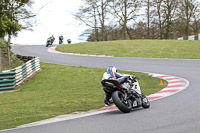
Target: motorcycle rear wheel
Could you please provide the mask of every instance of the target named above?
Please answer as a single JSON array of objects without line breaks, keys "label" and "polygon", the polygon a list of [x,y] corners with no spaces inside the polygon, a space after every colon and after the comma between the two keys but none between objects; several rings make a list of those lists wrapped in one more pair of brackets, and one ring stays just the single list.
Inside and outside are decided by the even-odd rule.
[{"label": "motorcycle rear wheel", "polygon": [[124,100],[124,93],[120,91],[116,91],[112,93],[112,98],[114,103],[118,108],[118,109],[124,113],[128,113],[132,110],[132,106],[130,102]]}]

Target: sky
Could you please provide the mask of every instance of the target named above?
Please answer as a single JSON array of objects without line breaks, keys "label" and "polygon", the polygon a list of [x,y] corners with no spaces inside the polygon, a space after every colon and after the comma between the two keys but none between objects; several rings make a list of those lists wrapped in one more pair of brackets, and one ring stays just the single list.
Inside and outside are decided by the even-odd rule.
[{"label": "sky", "polygon": [[41,11],[36,15],[37,25],[33,27],[33,31],[29,31],[23,30],[19,32],[17,37],[12,38],[12,43],[21,44],[45,44],[47,40],[47,38],[53,35],[55,36],[55,43],[58,44],[58,38],[61,33],[64,37],[64,43],[67,43],[67,39],[71,39],[73,44],[74,43],[85,42],[85,38],[84,40],[80,40],[80,35],[81,35],[83,31],[87,29],[87,27],[83,24],[80,25],[80,22],[76,20],[72,14],[78,11],[78,10],[83,3],[81,0],[34,0],[33,8],[35,12],[38,12],[40,8],[46,5],[45,7],[40,10]]},{"label": "sky", "polygon": [[[67,39],[71,39],[73,44],[74,43],[84,42],[86,40],[80,40],[80,37],[79,37],[84,30],[88,28],[83,24],[80,25],[80,22],[76,20],[72,14],[78,11],[79,7],[83,4],[81,0],[71,0],[73,1],[65,0],[34,0],[33,8],[35,12],[39,12],[36,17],[37,23],[37,25],[33,27],[33,31],[31,31],[23,30],[19,32],[17,37],[13,37],[12,42],[12,43],[23,44],[46,44],[47,38],[53,35],[55,36],[55,43],[58,44],[58,38],[61,33],[64,37],[64,43],[67,43]],[[39,11],[40,8],[44,6],[45,4],[46,6]]]}]

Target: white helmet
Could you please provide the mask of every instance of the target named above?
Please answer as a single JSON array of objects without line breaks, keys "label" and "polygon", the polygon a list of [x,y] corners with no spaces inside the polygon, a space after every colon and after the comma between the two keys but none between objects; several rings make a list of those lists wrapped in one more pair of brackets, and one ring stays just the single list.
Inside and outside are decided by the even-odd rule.
[{"label": "white helmet", "polygon": [[107,70],[108,73],[117,72],[117,68],[113,66],[109,66]]}]

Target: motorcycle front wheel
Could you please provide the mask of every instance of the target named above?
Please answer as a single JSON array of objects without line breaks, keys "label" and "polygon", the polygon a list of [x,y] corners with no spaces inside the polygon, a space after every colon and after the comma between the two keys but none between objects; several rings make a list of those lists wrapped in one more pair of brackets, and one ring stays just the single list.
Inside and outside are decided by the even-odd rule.
[{"label": "motorcycle front wheel", "polygon": [[118,109],[124,113],[129,113],[132,109],[132,104],[130,103],[133,103],[129,101],[125,101],[124,99],[125,95],[124,97],[125,94],[123,92],[119,91],[116,91],[112,93],[112,98],[114,103],[117,107]]},{"label": "motorcycle front wheel", "polygon": [[143,94],[142,95],[142,107],[145,108],[149,108],[150,107],[150,103],[147,97]]}]

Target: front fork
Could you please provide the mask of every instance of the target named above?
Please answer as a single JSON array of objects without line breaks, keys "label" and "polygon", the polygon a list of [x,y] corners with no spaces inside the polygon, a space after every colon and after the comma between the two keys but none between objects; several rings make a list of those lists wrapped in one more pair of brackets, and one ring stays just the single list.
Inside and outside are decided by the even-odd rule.
[{"label": "front fork", "polygon": [[124,93],[124,99],[125,103],[129,103],[133,106],[131,107],[137,107],[142,105],[142,96],[141,95],[137,93],[138,92],[134,90],[130,91],[132,92]]}]

